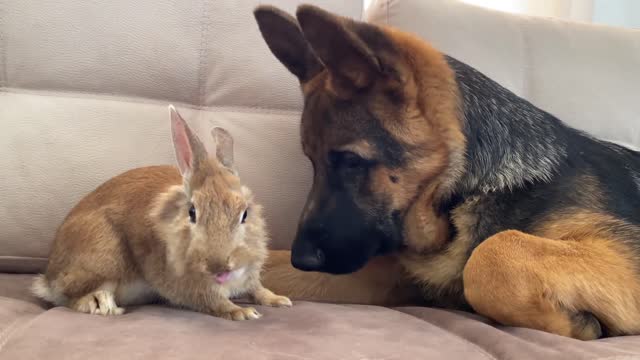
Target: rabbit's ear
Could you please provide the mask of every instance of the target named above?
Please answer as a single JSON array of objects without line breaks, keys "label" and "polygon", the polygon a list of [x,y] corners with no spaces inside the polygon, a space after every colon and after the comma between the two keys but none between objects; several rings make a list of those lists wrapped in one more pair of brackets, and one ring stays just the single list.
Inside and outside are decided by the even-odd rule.
[{"label": "rabbit's ear", "polygon": [[207,156],[206,150],[198,138],[194,135],[184,119],[183,119],[172,104],[169,108],[171,115],[171,126],[172,138],[178,167],[183,177],[188,177],[196,171],[198,167]]},{"label": "rabbit's ear", "polygon": [[222,165],[231,170],[234,170],[234,161],[233,146],[234,142],[233,138],[230,133],[226,130],[220,127],[216,127],[211,131],[211,135],[215,141],[216,147],[216,158]]}]

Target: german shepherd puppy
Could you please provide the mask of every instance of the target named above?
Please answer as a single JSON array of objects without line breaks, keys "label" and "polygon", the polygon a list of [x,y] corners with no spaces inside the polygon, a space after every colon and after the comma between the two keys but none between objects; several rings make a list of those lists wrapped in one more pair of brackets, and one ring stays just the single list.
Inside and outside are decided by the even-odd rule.
[{"label": "german shepherd puppy", "polygon": [[527,327],[581,339],[594,339],[604,335],[640,334],[640,153],[592,137],[574,129],[511,92],[469,66],[438,51],[417,37],[390,27],[377,26],[341,17],[306,4],[298,8],[295,18],[275,8],[261,5],[254,14],[268,47],[284,66],[299,79],[304,97],[301,131],[303,151],[313,164],[314,177],[291,253],[291,267],[285,254],[274,254],[264,285],[298,299],[390,304],[414,301],[416,293],[430,305],[473,310],[506,325]]}]

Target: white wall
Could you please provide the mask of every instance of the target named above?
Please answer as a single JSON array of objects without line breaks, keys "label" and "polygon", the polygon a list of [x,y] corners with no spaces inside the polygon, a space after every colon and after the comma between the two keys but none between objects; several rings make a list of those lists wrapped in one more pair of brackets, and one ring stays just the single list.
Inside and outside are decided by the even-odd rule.
[{"label": "white wall", "polygon": [[593,22],[605,24],[609,24],[632,28],[640,29],[640,1],[636,0],[594,0]]},{"label": "white wall", "polygon": [[[640,29],[640,0],[461,0],[467,3],[503,11],[530,15],[556,17],[575,21],[590,22],[608,25]],[[372,0],[365,0],[366,3]]]}]

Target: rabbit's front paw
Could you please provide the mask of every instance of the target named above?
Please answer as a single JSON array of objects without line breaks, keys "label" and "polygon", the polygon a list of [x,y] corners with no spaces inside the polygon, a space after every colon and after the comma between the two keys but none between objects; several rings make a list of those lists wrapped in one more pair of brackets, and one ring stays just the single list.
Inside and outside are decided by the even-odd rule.
[{"label": "rabbit's front paw", "polygon": [[226,319],[237,321],[249,320],[258,319],[262,317],[262,316],[255,308],[251,307],[242,308],[241,306],[224,313],[221,313],[219,316]]},{"label": "rabbit's front paw", "polygon": [[92,314],[108,316],[109,315],[121,315],[125,312],[124,308],[118,307],[116,304],[113,292],[102,290],[98,290],[72,301],[71,306],[74,310],[81,312]]},{"label": "rabbit's front paw", "polygon": [[275,307],[289,307],[293,306],[291,301],[288,297],[272,294],[269,296],[264,297],[260,300],[260,304]]},{"label": "rabbit's front paw", "polygon": [[252,294],[253,299],[257,304],[275,307],[292,307],[292,302],[288,297],[284,296],[277,295],[268,289],[260,287]]}]

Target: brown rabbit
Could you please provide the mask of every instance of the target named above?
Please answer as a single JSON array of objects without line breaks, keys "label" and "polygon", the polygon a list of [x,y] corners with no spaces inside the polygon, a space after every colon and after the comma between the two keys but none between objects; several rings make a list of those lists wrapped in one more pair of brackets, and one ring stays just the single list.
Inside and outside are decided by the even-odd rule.
[{"label": "brown rabbit", "polygon": [[104,315],[118,315],[124,312],[122,306],[147,303],[160,299],[219,317],[236,320],[256,319],[262,316],[253,308],[237,306],[228,298],[247,295],[258,304],[277,306],[292,306],[288,297],[276,295],[261,285],[260,273],[267,256],[267,237],[261,207],[254,203],[249,189],[242,186],[233,166],[233,140],[227,131],[216,127],[211,133],[216,141],[216,157],[209,157],[203,145],[174,108],[170,105],[172,136],[178,167],[156,166],[134,169],[110,179],[85,197],[73,208],[57,231],[45,275],[38,276],[33,285],[33,293],[56,305],[69,307],[80,312]]}]

